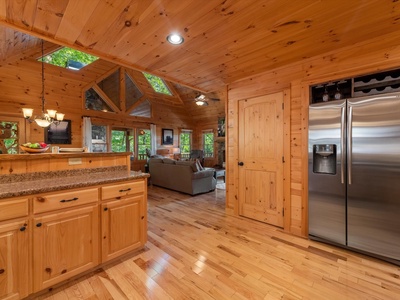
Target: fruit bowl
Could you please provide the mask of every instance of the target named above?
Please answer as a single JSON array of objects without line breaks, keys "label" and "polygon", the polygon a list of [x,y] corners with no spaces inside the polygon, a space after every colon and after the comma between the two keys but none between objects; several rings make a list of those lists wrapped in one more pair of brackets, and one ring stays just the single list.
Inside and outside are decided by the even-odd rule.
[{"label": "fruit bowl", "polygon": [[31,148],[20,145],[20,149],[25,152],[30,153],[42,153],[48,150],[49,148],[49,146],[48,146],[44,148]]}]

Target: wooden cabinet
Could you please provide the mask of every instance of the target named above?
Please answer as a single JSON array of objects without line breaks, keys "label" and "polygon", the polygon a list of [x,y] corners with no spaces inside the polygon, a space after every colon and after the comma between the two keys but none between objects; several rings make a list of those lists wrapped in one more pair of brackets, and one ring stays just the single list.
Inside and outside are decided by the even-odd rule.
[{"label": "wooden cabinet", "polygon": [[77,208],[72,210],[59,212],[47,215],[34,217],[33,224],[33,274],[34,292],[39,291],[94,267],[98,264],[98,204],[87,207]]},{"label": "wooden cabinet", "polygon": [[85,204],[98,202],[98,188],[86,188],[84,189],[76,189],[67,191],[52,193],[41,194],[33,197],[33,212],[34,214],[73,207],[80,206]]},{"label": "wooden cabinet", "polygon": [[29,264],[30,249],[29,242],[29,228],[27,219],[24,219],[16,221],[12,221],[0,223],[0,299],[3,300],[20,299],[27,296],[30,288],[29,283],[29,275],[30,271]]},{"label": "wooden cabinet", "polygon": [[24,298],[30,294],[41,291],[81,273],[95,268],[102,262],[108,261],[128,252],[143,247],[147,239],[147,188],[146,179],[139,179],[100,186],[96,186],[45,193],[24,197],[0,199],[0,300],[14,300]]},{"label": "wooden cabinet", "polygon": [[30,228],[28,218],[28,198],[15,198],[13,199],[6,199],[0,200],[0,299],[3,300],[19,299],[27,296],[30,291],[29,279],[30,269],[29,265],[30,259]]},{"label": "wooden cabinet", "polygon": [[147,220],[146,189],[146,185],[144,180],[127,183],[107,186],[102,188],[102,200],[108,201],[101,204],[101,217],[102,261],[105,262],[126,253],[144,246],[147,239]]}]

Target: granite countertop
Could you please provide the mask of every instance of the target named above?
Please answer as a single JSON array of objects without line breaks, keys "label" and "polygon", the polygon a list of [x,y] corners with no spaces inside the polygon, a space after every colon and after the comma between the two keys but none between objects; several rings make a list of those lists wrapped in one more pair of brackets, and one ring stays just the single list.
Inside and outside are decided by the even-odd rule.
[{"label": "granite countertop", "polygon": [[0,199],[4,198],[15,197],[34,194],[84,187],[96,185],[123,181],[151,177],[148,173],[129,171],[124,167],[104,167],[106,168],[101,168],[77,170],[42,172],[24,174],[4,175],[0,176]]}]

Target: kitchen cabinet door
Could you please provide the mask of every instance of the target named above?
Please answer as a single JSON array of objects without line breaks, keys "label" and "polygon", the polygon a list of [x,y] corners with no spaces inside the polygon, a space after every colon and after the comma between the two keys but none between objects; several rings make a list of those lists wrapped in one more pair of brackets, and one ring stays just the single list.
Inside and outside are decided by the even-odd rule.
[{"label": "kitchen cabinet door", "polygon": [[112,201],[102,204],[101,208],[102,228],[102,261],[104,262],[110,260],[130,251],[137,249],[143,246],[146,240],[147,233],[145,203],[145,197],[142,195],[135,196],[118,200]]},{"label": "kitchen cabinet door", "polygon": [[1,224],[0,227],[0,299],[3,300],[21,299],[27,296],[29,292],[29,273],[30,275],[29,260],[30,248],[29,243],[28,220],[20,220]]},{"label": "kitchen cabinet door", "polygon": [[33,281],[35,292],[39,291],[92,268],[98,264],[98,205],[95,205],[47,215],[35,217],[33,227],[33,272],[34,276]]}]

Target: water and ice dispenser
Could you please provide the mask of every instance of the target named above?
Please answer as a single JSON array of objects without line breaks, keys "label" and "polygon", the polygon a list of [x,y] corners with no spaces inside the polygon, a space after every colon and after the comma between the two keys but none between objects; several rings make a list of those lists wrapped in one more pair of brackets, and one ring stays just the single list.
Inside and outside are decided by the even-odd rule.
[{"label": "water and ice dispenser", "polygon": [[336,161],[337,153],[335,144],[321,144],[317,145],[313,145],[313,172],[323,174],[329,174],[336,175]]}]

